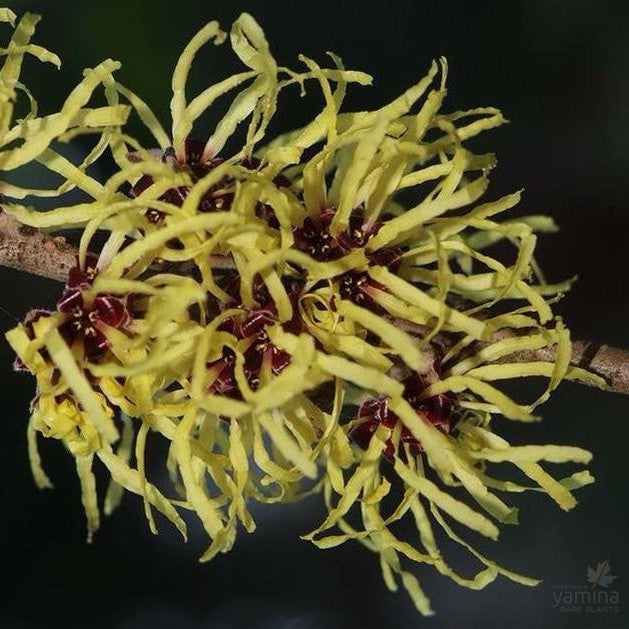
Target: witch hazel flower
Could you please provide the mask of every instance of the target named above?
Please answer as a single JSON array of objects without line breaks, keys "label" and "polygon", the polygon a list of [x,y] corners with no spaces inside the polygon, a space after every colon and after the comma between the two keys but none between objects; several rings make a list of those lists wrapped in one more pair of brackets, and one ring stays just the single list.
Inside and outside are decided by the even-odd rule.
[{"label": "witch hazel flower", "polygon": [[[174,172],[188,173],[192,186],[224,161],[220,158],[203,159],[204,144],[194,139],[187,139],[185,143],[185,158],[178,158],[172,146],[167,148],[159,155],[162,163],[170,165]],[[223,180],[212,186],[202,197],[198,208],[199,212],[227,211],[233,199],[233,193],[228,180]],[[179,186],[168,189],[158,199],[177,207],[182,206],[190,191],[190,186]],[[151,186],[155,181],[155,176],[144,173],[131,188],[131,195],[136,198]],[[163,211],[154,208],[150,208],[145,211],[147,220],[156,225],[161,225],[166,215]],[[131,161],[139,159],[135,155]]]},{"label": "witch hazel flower", "polygon": [[[204,144],[196,139],[188,138],[185,142],[185,157],[177,157],[173,147],[169,147],[159,154],[161,162],[170,166],[175,173],[184,173],[188,175],[191,185],[183,185],[167,189],[158,199],[176,207],[182,207],[192,188],[196,184],[219,166],[226,163],[222,157],[204,158]],[[246,179],[249,173],[261,173],[262,162],[253,156],[237,160],[230,172],[211,185],[200,197],[197,207],[198,213],[221,212],[229,211],[234,200],[236,185],[239,180]],[[271,208],[267,204],[257,201],[255,210],[257,216],[265,221],[273,228],[277,228],[279,224]],[[144,173],[131,188],[131,195],[136,199],[156,181],[155,176]],[[162,225],[166,216],[164,211],[154,208],[148,208],[145,214],[148,221],[158,226]],[[281,174],[277,174],[270,180],[275,187],[289,187],[290,181]],[[133,156],[132,160],[139,159]]]},{"label": "witch hazel flower", "polygon": [[[57,312],[63,316],[58,328],[61,335],[69,346],[81,350],[83,356],[89,360],[103,355],[109,347],[106,331],[107,327],[122,329],[132,320],[128,309],[129,297],[109,294],[92,294],[92,284],[98,273],[98,269],[95,256],[88,256],[85,264],[82,268],[78,263],[69,270],[66,288],[62,296],[57,303]],[[28,330],[40,317],[48,317],[53,313],[45,310],[35,310],[28,314],[25,323]],[[16,367],[21,370],[24,366],[17,362]]]},{"label": "witch hazel flower", "polygon": [[[244,360],[244,370],[249,386],[254,390],[259,389],[261,373],[270,373],[277,376],[291,361],[291,355],[271,342],[266,331],[266,327],[277,323],[277,310],[263,282],[258,276],[254,281],[253,293],[256,305],[248,308],[241,303],[239,294],[240,280],[233,281],[228,287],[228,292],[234,299],[222,308],[240,308],[243,315],[234,315],[221,324],[219,329],[234,335],[237,340],[244,341],[247,347],[243,350]],[[210,392],[240,398],[235,373],[235,354],[230,348],[224,347],[222,356],[207,365],[208,372],[214,374],[215,378],[209,388]],[[294,332],[303,328],[296,306],[294,319],[283,326]],[[299,283],[290,281],[289,295],[295,306],[299,289]]]},{"label": "witch hazel flower", "polygon": [[105,332],[107,326],[118,329],[122,328],[131,320],[127,307],[127,299],[112,295],[97,295],[92,298],[87,298],[80,290],[68,291],[57,304],[58,311],[66,315],[66,320],[59,328],[61,335],[71,347],[78,341],[83,345],[84,353],[88,359],[100,356],[109,348],[109,342]]},{"label": "witch hazel flower", "polygon": [[[57,303],[57,312],[63,316],[58,324],[59,332],[69,346],[80,350],[83,357],[89,360],[99,357],[110,347],[105,333],[107,326],[118,329],[124,328],[131,319],[128,309],[128,297],[108,294],[92,294],[92,285],[99,272],[97,257],[89,254],[82,266],[77,259],[76,264],[69,269],[64,293]],[[39,319],[50,317],[54,312],[42,309],[34,309],[26,315],[24,322],[27,332],[32,336],[33,326]],[[14,368],[19,371],[27,370],[19,357],[15,357]]]},{"label": "witch hazel flower", "polygon": [[129,297],[110,294],[93,294],[92,285],[99,273],[99,259],[89,253],[82,267],[79,262],[69,270],[68,279],[64,293],[57,303],[57,310],[65,316],[65,320],[59,327],[60,333],[69,346],[81,345],[84,356],[89,360],[101,356],[109,347],[106,331],[107,327],[122,329],[132,320],[129,311]]},{"label": "witch hazel flower", "polygon": [[[386,445],[382,454],[389,462],[393,462],[394,456],[399,456],[402,461],[407,462],[406,446],[413,457],[425,452],[422,444],[403,423],[400,419],[389,407],[389,399],[386,395],[373,398],[369,398],[362,402],[357,413],[357,419],[353,422],[348,434],[351,440],[363,450],[367,449],[372,438],[378,428],[382,426],[392,430],[401,423],[401,431],[399,445],[395,445],[390,436],[386,441]],[[444,394],[439,394],[423,399],[420,394],[429,382],[419,374],[415,372],[403,380],[404,389],[403,398],[410,404],[422,421],[429,423],[448,435],[455,425],[459,414],[450,397]]]},{"label": "witch hazel flower", "polygon": [[[364,249],[368,242],[377,235],[383,224],[381,220],[367,222],[363,208],[359,207],[353,210],[350,216],[347,228],[334,237],[330,231],[337,209],[333,207],[326,208],[316,217],[307,216],[300,227],[293,229],[296,248],[307,253],[316,260],[323,262],[337,260],[357,249]],[[365,306],[374,311],[381,312],[381,308],[374,299],[374,289],[381,291],[386,290],[384,286],[375,280],[365,271],[351,270],[333,278],[338,288],[340,296],[361,306]],[[372,252],[367,252],[366,256],[369,266],[376,265],[385,267],[395,273],[400,263],[401,249],[396,247],[386,247]]]},{"label": "witch hazel flower", "polygon": [[[336,207],[326,207],[316,216],[306,216],[301,226],[293,229],[296,248],[305,252],[317,261],[327,261],[336,260],[356,249],[365,247],[371,238],[376,236],[383,224],[381,219],[368,224],[362,207],[354,208],[350,216],[347,228],[336,236],[332,234],[330,229],[337,211]],[[400,248],[390,247],[366,254],[371,263],[387,266],[394,271],[399,264],[399,256],[401,252]]]},{"label": "witch hazel flower", "polygon": [[99,258],[91,254],[87,254],[83,265],[80,264],[78,257],[74,266],[69,269],[66,284],[66,291],[77,290],[91,286],[99,273]]},{"label": "witch hazel flower", "polygon": [[[152,531],[154,508],[186,535],[186,525],[177,510],[184,505],[198,516],[210,540],[202,561],[232,548],[239,527],[254,531],[251,502],[287,502],[321,490],[328,513],[324,522],[305,538],[324,548],[358,540],[377,554],[388,586],[403,585],[422,614],[432,614],[430,604],[407,563],[428,563],[460,584],[476,589],[501,576],[533,586],[535,580],[505,569],[474,550],[448,526],[450,520],[492,540],[498,536],[497,522],[515,522],[515,511],[494,492],[505,485],[491,464],[508,462],[529,478],[514,491],[543,490],[566,511],[577,505],[571,491],[592,482],[586,469],[558,482],[541,464],[589,462],[591,454],[579,447],[511,445],[496,433],[495,416],[531,423],[535,404],[517,402],[499,388],[503,379],[534,376],[548,381],[541,402],[567,377],[601,386],[601,379],[570,363],[570,335],[551,309],[552,300],[570,284],[547,285],[533,259],[537,218],[501,222],[501,215],[518,203],[518,193],[480,204],[495,158],[492,154],[475,155],[462,145],[468,138],[505,122],[499,110],[489,107],[442,114],[447,68],[444,59],[401,95],[375,111],[341,111],[347,84],[370,84],[371,76],[345,68],[336,56],[331,70],[302,55],[305,73],[277,65],[261,27],[245,13],[233,25],[228,39],[245,70],[188,99],[186,84],[192,61],[202,45],[228,41],[217,22],[210,22],[194,36],[177,63],[172,80],[172,131],[167,133],[145,103],[110,77],[114,63],[101,66],[98,81],[107,79],[107,121],[127,113],[111,86],[137,111],[158,145],[125,158],[111,147],[120,170],[104,186],[83,172],[71,182],[93,197],[95,203],[38,212],[11,202],[6,209],[27,226],[63,229],[84,227],[80,251],[89,250],[95,231],[109,238],[98,261],[72,269],[55,314],[38,311],[6,337],[45,390],[29,429],[50,437],[75,438],[85,422],[98,436],[75,452],[91,531],[98,518],[98,502],[91,470],[92,454],[109,470],[116,485],[141,496]],[[305,126],[262,144],[286,87],[319,85],[325,97],[325,108]],[[148,434],[169,444],[168,468],[177,498],[167,497],[148,481],[143,452]],[[484,566],[473,578],[456,573],[436,546],[437,528],[467,548]],[[35,144],[46,149],[51,138],[29,136],[50,125],[31,120],[8,132],[8,138],[29,137],[23,146],[8,145],[0,160],[9,171]],[[204,141],[193,141],[201,114],[232,89],[240,91]],[[557,359],[530,363],[507,362],[516,351],[548,348]],[[491,245],[502,240],[518,250],[507,262],[493,255]],[[237,128],[245,141],[229,155],[225,147]],[[399,537],[407,527],[394,525],[403,518],[417,527],[409,542]],[[448,357],[436,353],[436,335],[445,337]],[[500,340],[493,333],[506,328],[523,333]],[[390,479],[393,472],[404,496],[399,505]],[[37,455],[30,453],[34,475],[41,477]],[[248,391],[241,391],[241,360]]]}]

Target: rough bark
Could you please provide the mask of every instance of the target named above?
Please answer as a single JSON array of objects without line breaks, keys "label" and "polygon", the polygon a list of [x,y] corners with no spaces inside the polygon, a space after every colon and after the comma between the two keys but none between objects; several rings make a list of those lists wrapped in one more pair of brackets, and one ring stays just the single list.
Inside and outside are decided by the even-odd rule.
[{"label": "rough bark", "polygon": [[16,219],[0,210],[0,265],[63,282],[67,279],[68,271],[75,263],[76,250],[61,236],[49,237],[35,228],[20,224]]},{"label": "rough bark", "polygon": [[[17,220],[0,210],[0,266],[9,267],[62,282],[66,280],[69,269],[76,263],[76,249],[61,236],[51,237],[34,228],[20,224]],[[575,341],[572,345],[571,364],[585,368],[602,377],[607,382],[607,390],[618,393],[629,394],[629,350],[622,349],[589,341]],[[553,361],[555,357],[554,347],[547,347],[538,350],[515,352],[497,362],[510,362]],[[488,342],[478,342],[472,345],[470,351],[474,352],[486,345],[499,339],[523,333],[515,330],[501,330]],[[423,336],[430,330],[423,326],[416,326],[396,319],[395,324],[412,333]],[[441,333],[434,340],[445,352],[454,343],[453,339],[446,334]],[[228,268],[231,262],[223,256],[213,256],[212,263],[216,268]]]}]

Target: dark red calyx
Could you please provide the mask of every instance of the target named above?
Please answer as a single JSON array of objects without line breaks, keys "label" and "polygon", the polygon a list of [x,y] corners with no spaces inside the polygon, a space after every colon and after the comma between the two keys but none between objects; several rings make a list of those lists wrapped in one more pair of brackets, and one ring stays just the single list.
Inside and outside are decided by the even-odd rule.
[{"label": "dark red calyx", "polygon": [[[175,171],[188,173],[193,184],[200,180],[225,160],[217,157],[210,159],[204,158],[205,143],[188,138],[185,143],[185,157],[178,158],[172,147],[167,148],[162,154],[162,161],[171,165]],[[234,179],[230,177],[225,177],[208,189],[199,202],[198,211],[205,212],[226,211],[230,209],[234,198]],[[178,207],[182,206],[190,191],[189,186],[181,186],[167,190],[159,199]],[[271,227],[278,228],[279,224],[271,208],[261,203],[256,204],[256,214],[268,222]],[[132,195],[137,198],[141,193],[154,183],[154,177],[144,174],[132,188]],[[149,222],[160,225],[165,217],[165,213],[153,208],[146,211],[146,216]],[[258,170],[261,166],[261,162],[255,158],[246,158],[240,161],[240,165],[249,170]],[[289,186],[290,182],[281,174],[272,179],[277,187]]]},{"label": "dark red calyx", "polygon": [[[381,222],[377,221],[370,225],[365,224],[363,208],[357,208],[352,212],[347,229],[338,236],[339,243],[347,252],[357,248],[365,246],[370,239],[377,234],[382,224]],[[330,222],[334,216],[332,215]]]},{"label": "dark red calyx", "polygon": [[99,356],[108,349],[109,343],[103,331],[103,326],[110,326],[118,329],[124,327],[130,318],[127,307],[127,299],[107,294],[98,295],[88,303],[80,290],[71,289],[66,291],[57,305],[58,311],[66,315],[66,321],[59,327],[59,331],[69,345],[73,345],[77,341],[82,341],[86,357],[93,358]]},{"label": "dark red calyx", "polygon": [[359,209],[354,211],[350,219],[350,224],[347,230],[336,237],[330,233],[330,226],[336,212],[336,208],[324,208],[318,217],[305,217],[301,227],[295,228],[293,232],[297,248],[307,253],[316,260],[327,261],[338,259],[356,248],[364,245],[372,234],[372,230],[366,230],[363,226],[363,212]]},{"label": "dark red calyx", "polygon": [[[365,223],[364,216],[364,211],[362,207],[355,208],[350,216],[348,228],[335,237],[330,233],[330,226],[336,213],[336,208],[331,207],[323,209],[318,217],[305,217],[302,226],[294,229],[296,247],[320,261],[328,261],[337,259],[358,248],[364,247],[372,237],[377,234],[383,224],[380,220],[370,224]],[[395,270],[399,264],[400,250],[396,248],[386,248],[366,255],[375,264],[386,266]]]},{"label": "dark red calyx", "polygon": [[[382,397],[369,399],[360,406],[358,413],[358,420],[355,426],[349,431],[349,436],[361,449],[367,449],[373,435],[380,425],[393,429],[398,421],[397,415],[390,410],[388,404],[388,397]],[[418,455],[422,450],[421,445],[405,426],[401,428],[400,442],[407,444],[412,455]],[[383,455],[387,460],[392,461],[395,453],[395,447],[390,437],[385,444]],[[405,453],[403,448],[398,449],[400,458],[405,459]]]},{"label": "dark red calyx", "polygon": [[242,298],[240,294],[240,276],[233,277],[225,288],[225,292],[231,297],[232,301],[226,303],[221,306],[222,311],[229,308],[241,308],[250,312],[254,312],[259,309],[266,311],[270,311],[275,314],[277,311],[266,285],[260,276],[256,275],[253,280],[252,295],[255,302],[255,307],[247,307],[243,305]]},{"label": "dark red calyx", "polygon": [[328,261],[337,259],[343,256],[343,252],[337,240],[329,233],[328,226],[321,221],[317,222],[310,217],[306,217],[303,222],[301,227],[294,228],[293,233],[295,240],[295,244],[299,250],[303,251],[315,259],[321,261]]},{"label": "dark red calyx", "polygon": [[[256,305],[252,307],[244,306],[241,299],[240,290],[240,277],[234,278],[225,290],[234,300],[222,306],[222,309],[231,308],[240,308],[244,311],[242,315],[231,317],[221,325],[219,329],[230,333],[241,339],[255,336],[263,332],[267,325],[274,325],[277,321],[277,308],[260,276],[255,276],[253,286],[253,295]],[[283,329],[297,335],[305,328],[300,315],[297,302],[303,286],[303,281],[284,276],[282,281],[293,307],[293,319],[283,324]]]},{"label": "dark red calyx", "polygon": [[[405,387],[403,396],[423,421],[430,423],[446,433],[450,432],[454,424],[455,416],[450,398],[442,393],[422,400],[420,396],[427,383],[417,374],[413,374],[403,382]],[[361,404],[358,411],[358,419],[350,431],[348,436],[361,448],[366,450],[376,429],[381,425],[391,429],[395,428],[399,420],[398,416],[390,410],[387,396],[380,397],[368,399]],[[411,455],[415,456],[423,452],[422,444],[416,439],[407,427],[403,425],[400,436],[400,444],[406,444]],[[387,460],[392,461],[395,453],[395,447],[390,437],[386,443],[383,455]],[[406,462],[405,448],[398,448],[398,456]]]},{"label": "dark red calyx", "polygon": [[367,257],[372,264],[388,268],[390,271],[395,272],[400,268],[402,249],[395,247],[389,247],[376,250],[376,251],[367,253]]},{"label": "dark red calyx", "polygon": [[[226,287],[226,292],[233,297],[233,302],[222,305],[223,309],[236,307],[242,309],[242,314],[231,316],[218,328],[233,335],[240,340],[249,340],[244,355],[244,373],[250,387],[255,390],[260,386],[260,375],[263,368],[269,370],[277,376],[291,361],[291,355],[274,345],[270,340],[266,332],[267,326],[277,324],[277,310],[264,282],[257,276],[254,281],[253,294],[257,304],[255,308],[242,306],[240,295],[240,278],[236,278]],[[235,377],[235,364],[232,351],[226,348],[221,358],[208,365],[208,369],[218,370],[218,376],[208,391],[241,399]],[[298,333],[304,326],[298,313],[297,300],[301,284],[288,279],[284,282],[289,296],[294,302],[295,319],[282,325],[294,333]]]},{"label": "dark red calyx", "polygon": [[66,284],[66,288],[71,289],[76,289],[92,285],[99,271],[97,265],[98,258],[94,255],[88,254],[86,258],[85,266],[83,269],[80,267],[78,258],[75,266],[70,268],[68,272],[68,278]]},{"label": "dark red calyx", "polygon": [[208,371],[216,374],[216,378],[210,386],[208,391],[214,394],[240,398],[234,373],[235,355],[231,349],[225,347],[221,357],[216,360],[211,362],[206,365]]},{"label": "dark red calyx", "polygon": [[204,156],[205,148],[205,143],[192,138],[185,139],[184,150],[185,155],[181,156],[177,156],[173,147],[169,147],[165,149],[162,155],[162,162],[172,165],[175,170],[188,172],[194,182],[199,180],[224,161],[222,158],[215,157],[209,159]]},{"label": "dark red calyx", "polygon": [[[244,353],[244,374],[249,386],[253,390],[258,390],[260,383],[260,375],[263,368],[270,368],[273,374],[278,375],[290,362],[291,358],[289,354],[272,343],[264,331],[254,337]],[[208,371],[212,371],[217,375],[209,388],[208,392],[238,399],[242,399],[235,376],[235,357],[233,351],[228,348],[224,348],[222,356],[213,362],[207,364]]]},{"label": "dark red calyx", "polygon": [[267,325],[273,325],[276,321],[276,311],[273,309],[247,309],[243,308],[243,314],[239,316],[234,316],[229,318],[219,326],[219,330],[227,332],[235,336],[239,339],[251,338],[261,333]]},{"label": "dark red calyx", "polygon": [[[185,158],[178,159],[172,146],[162,152],[162,161],[171,165],[175,171],[188,173],[194,184],[217,166],[223,162],[222,158],[204,159],[203,154],[205,146],[202,142],[192,139],[187,139],[185,143]],[[234,194],[228,189],[231,184],[226,179],[214,185],[205,193],[200,202],[199,211],[203,212],[222,211],[230,209]],[[166,191],[159,199],[178,207],[182,206],[190,191],[189,186],[180,186]],[[154,183],[154,178],[150,175],[143,175],[131,189],[132,196],[136,198]],[[154,208],[149,208],[145,214],[149,222],[160,225],[165,217],[165,213]]]},{"label": "dark red calyx", "polygon": [[268,365],[276,376],[289,364],[291,359],[290,354],[274,345],[270,340],[267,334],[264,331],[257,335],[244,354],[245,360],[245,374],[247,374],[247,368],[258,375],[264,364]]},{"label": "dark red calyx", "polygon": [[421,399],[421,393],[428,383],[426,379],[417,374],[413,374],[403,381],[404,387],[404,391],[403,396],[406,400],[414,409],[419,414],[427,421],[443,430],[444,432],[449,433],[453,427],[454,411],[451,398],[444,394],[438,394],[427,398]]},{"label": "dark red calyx", "polygon": [[349,300],[358,305],[369,309],[374,312],[378,313],[383,312],[382,307],[374,300],[374,290],[386,290],[384,286],[374,280],[367,272],[353,271],[349,271],[337,277],[339,293],[343,299]]}]

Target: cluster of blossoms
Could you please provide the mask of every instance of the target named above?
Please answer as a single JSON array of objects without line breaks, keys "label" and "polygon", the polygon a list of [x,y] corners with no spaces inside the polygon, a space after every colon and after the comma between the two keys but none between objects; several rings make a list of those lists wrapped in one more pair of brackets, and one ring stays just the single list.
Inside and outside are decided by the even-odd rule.
[{"label": "cluster of blossoms", "polygon": [[[432,64],[427,75],[393,101],[374,111],[342,112],[347,85],[371,83],[368,74],[346,70],[337,56],[331,69],[301,55],[302,72],[277,66],[258,23],[244,13],[232,26],[228,41],[246,68],[188,100],[185,87],[192,60],[204,44],[228,39],[214,21],[190,41],[176,66],[172,81],[172,132],[168,135],[146,104],[112,76],[119,64],[108,60],[93,68],[54,115],[39,117],[35,110],[13,123],[12,116],[22,58],[29,53],[49,62],[54,56],[29,43],[37,19],[26,14],[15,29],[1,72],[0,170],[11,171],[35,160],[62,178],[57,190],[24,189],[3,182],[4,210],[25,225],[53,231],[81,229],[77,262],[55,312],[35,311],[6,335],[22,368],[35,375],[38,387],[27,432],[31,464],[38,485],[50,485],[37,452],[36,433],[62,440],[76,460],[90,537],[99,525],[100,508],[92,469],[97,461],[112,475],[103,510],[110,514],[126,490],[140,496],[152,531],[154,509],[162,513],[186,536],[180,507],[197,514],[211,541],[201,560],[232,548],[239,523],[250,533],[256,526],[248,508],[252,501],[275,503],[322,492],[328,512],[324,521],[304,538],[325,549],[355,539],[379,555],[385,582],[393,590],[399,578],[421,613],[431,614],[430,602],[406,564],[427,563],[465,587],[483,588],[500,574],[526,585],[537,581],[506,569],[471,548],[452,525],[495,540],[499,522],[516,523],[518,513],[497,494],[541,489],[567,511],[577,504],[571,492],[593,480],[586,470],[556,481],[540,463],[587,463],[592,455],[578,447],[511,445],[495,433],[502,420],[535,421],[534,410],[565,377],[602,384],[595,376],[569,365],[570,335],[549,305],[569,284],[547,285],[534,260],[535,232],[555,229],[551,220],[537,216],[500,221],[500,215],[519,203],[519,193],[480,203],[496,158],[490,154],[475,155],[463,145],[468,138],[505,122],[494,107],[441,114],[447,70],[445,60]],[[323,96],[324,108],[308,125],[264,143],[265,133],[286,88],[314,85]],[[168,469],[173,489],[155,486],[145,475],[144,450],[148,435],[169,441]],[[438,530],[470,551],[483,567],[475,576],[461,576],[447,562],[436,544]],[[528,377],[545,378],[546,386],[534,402],[518,403],[498,388],[500,381]],[[81,203],[40,212],[19,202],[23,197],[61,196],[76,187],[91,198]],[[203,112],[234,90],[240,90],[207,139],[196,123]],[[55,149],[55,144],[93,135],[93,148],[80,164],[73,164]],[[146,148],[124,131],[127,117],[136,113],[152,133],[160,149]],[[107,151],[119,170],[103,184],[86,170]],[[514,352],[554,347],[555,362],[508,362]],[[531,484],[503,481],[493,475],[492,464],[512,463]],[[398,538],[392,530],[400,519],[415,523],[418,534],[414,543]],[[505,264],[490,253],[499,240],[514,247],[514,262]],[[89,102],[101,87],[108,104],[90,108]],[[241,136],[240,150],[226,155],[226,141]],[[400,205],[399,192],[415,201]]]}]

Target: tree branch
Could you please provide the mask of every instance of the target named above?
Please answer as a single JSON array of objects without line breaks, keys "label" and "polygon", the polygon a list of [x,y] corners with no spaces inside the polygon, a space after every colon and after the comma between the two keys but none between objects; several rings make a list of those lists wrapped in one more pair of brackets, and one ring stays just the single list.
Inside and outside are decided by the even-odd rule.
[{"label": "tree branch", "polygon": [[[62,282],[66,281],[69,269],[76,264],[76,249],[61,236],[49,237],[35,228],[23,225],[0,209],[0,265]],[[622,349],[589,341],[573,341],[572,346],[571,364],[587,369],[603,378],[607,384],[607,390],[629,395],[629,350]],[[512,362],[555,361],[555,350],[552,346],[536,350],[515,352],[496,362]],[[521,330],[502,329],[488,341],[475,343],[468,349],[474,353],[492,343],[507,337],[512,337],[526,332]],[[431,331],[428,326],[413,325],[406,321],[395,319],[395,325],[417,336],[425,336]],[[446,333],[441,333],[435,337],[434,341],[445,353],[457,340]],[[223,269],[233,268],[233,263],[227,256],[212,256],[212,266]]]},{"label": "tree branch", "polygon": [[59,281],[65,282],[70,268],[75,265],[76,250],[62,236],[52,237],[47,236],[35,228],[23,225],[0,209],[0,265]]},{"label": "tree branch", "polygon": [[[629,395],[629,350],[618,348],[597,342],[576,340],[572,342],[570,365],[583,368],[603,378],[607,384],[605,390]],[[495,361],[497,363],[520,363],[537,361],[554,362],[556,358],[555,346],[532,350],[526,350],[514,352]],[[466,350],[466,354],[472,355],[497,341],[522,335],[531,332],[526,329],[506,329],[498,330],[488,341],[478,341],[471,344]],[[431,332],[431,327],[422,325],[417,325],[398,319],[391,319],[397,327],[420,337],[424,337]],[[434,339],[444,355],[456,343],[458,339],[446,333],[440,333]]]},{"label": "tree branch", "polygon": [[[588,341],[572,341],[571,364],[585,369],[603,378],[607,384],[606,390],[629,395],[629,351],[604,344]],[[533,351],[520,351],[499,360],[496,362],[529,362],[537,360],[555,361],[555,349],[551,346]]]}]

